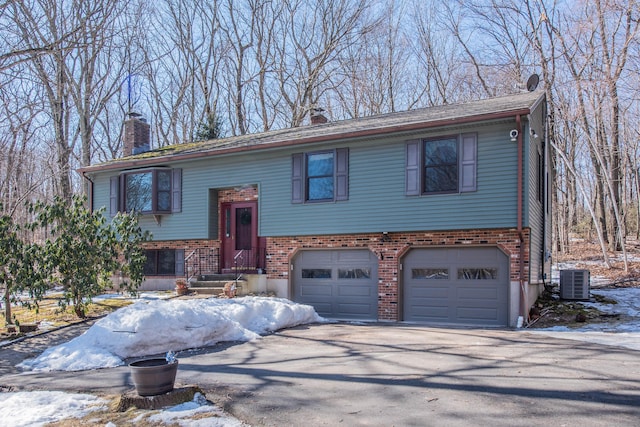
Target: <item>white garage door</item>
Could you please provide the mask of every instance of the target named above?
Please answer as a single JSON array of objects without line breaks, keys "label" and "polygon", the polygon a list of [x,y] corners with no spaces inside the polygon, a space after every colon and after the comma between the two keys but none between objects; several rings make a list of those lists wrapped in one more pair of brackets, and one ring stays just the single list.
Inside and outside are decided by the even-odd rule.
[{"label": "white garage door", "polygon": [[293,300],[297,302],[312,305],[321,316],[336,319],[377,320],[377,273],[378,259],[370,250],[305,250],[298,253],[293,260]]},{"label": "white garage door", "polygon": [[403,260],[403,312],[405,321],[445,324],[454,324],[480,326],[508,326],[509,294],[509,259],[501,250],[494,248],[436,248],[412,249]]}]

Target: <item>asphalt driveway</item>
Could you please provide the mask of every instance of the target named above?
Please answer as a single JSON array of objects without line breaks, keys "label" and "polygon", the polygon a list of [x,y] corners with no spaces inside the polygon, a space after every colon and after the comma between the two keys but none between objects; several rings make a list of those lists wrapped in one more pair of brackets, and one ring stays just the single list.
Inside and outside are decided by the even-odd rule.
[{"label": "asphalt driveway", "polygon": [[[227,343],[203,350],[180,353],[177,383],[195,384],[207,391],[207,396],[236,417],[254,426],[532,426],[637,426],[640,422],[640,353],[634,350],[547,337],[522,331],[467,329],[446,329],[396,324],[357,324],[338,323],[307,326],[285,330],[249,343]],[[0,379],[0,389],[27,390],[59,390],[114,394],[132,389],[128,367],[92,371],[14,374],[5,371]]]}]

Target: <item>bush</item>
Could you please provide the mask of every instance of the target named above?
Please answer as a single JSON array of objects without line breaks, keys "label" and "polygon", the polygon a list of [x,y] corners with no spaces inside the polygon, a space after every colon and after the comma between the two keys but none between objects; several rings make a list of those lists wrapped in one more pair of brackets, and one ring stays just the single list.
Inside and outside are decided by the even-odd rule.
[{"label": "bush", "polygon": [[148,232],[144,234],[138,225],[137,217],[126,214],[118,214],[111,223],[107,222],[103,209],[92,212],[85,207],[87,199],[75,196],[69,206],[62,198],[56,198],[52,204],[37,204],[32,207],[37,219],[34,225],[46,228],[50,237],[43,246],[43,265],[54,281],[63,287],[62,308],[72,303],[75,314],[85,318],[86,308],[93,298],[102,293],[112,285],[111,278],[114,274],[126,275],[128,279],[119,284],[121,289],[135,294],[144,278],[143,272],[145,257],[141,243],[149,239]]}]

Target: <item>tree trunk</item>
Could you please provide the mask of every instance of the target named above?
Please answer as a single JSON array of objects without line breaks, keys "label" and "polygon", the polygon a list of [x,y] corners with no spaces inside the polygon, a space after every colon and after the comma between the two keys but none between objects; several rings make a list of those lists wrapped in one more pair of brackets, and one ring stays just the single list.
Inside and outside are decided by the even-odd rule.
[{"label": "tree trunk", "polygon": [[8,324],[13,324],[11,305],[10,290],[8,285],[6,285],[3,297],[5,306],[5,323]]}]

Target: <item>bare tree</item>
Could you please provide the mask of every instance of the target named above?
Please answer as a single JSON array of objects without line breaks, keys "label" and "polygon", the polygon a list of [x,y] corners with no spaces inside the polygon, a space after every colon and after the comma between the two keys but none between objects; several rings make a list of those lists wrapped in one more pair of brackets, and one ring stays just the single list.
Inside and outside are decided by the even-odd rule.
[{"label": "bare tree", "polygon": [[637,13],[637,2],[623,4],[597,2],[586,4],[582,9],[565,15],[554,23],[548,22],[562,47],[562,58],[575,89],[576,104],[580,135],[588,144],[589,161],[594,172],[590,175],[596,177],[594,194],[596,206],[594,221],[600,233],[600,241],[609,243],[612,249],[624,250],[624,212],[621,197],[621,180],[624,175],[620,170],[622,145],[620,139],[621,116],[618,86],[626,68],[629,49],[637,44],[638,22],[633,20],[633,12]]},{"label": "bare tree", "polygon": [[372,28],[372,23],[365,21],[370,3],[363,0],[352,1],[346,0],[320,0],[312,6],[299,0],[285,0],[283,18],[279,28],[281,36],[277,47],[278,53],[278,80],[280,92],[289,110],[288,126],[299,127],[312,108],[317,106],[325,92],[331,85],[328,84],[337,64],[336,58],[349,46],[358,43]]},{"label": "bare tree", "polygon": [[416,73],[413,62],[413,47],[410,42],[414,35],[403,30],[408,26],[406,1],[392,1],[378,9],[379,15],[369,15],[368,21],[376,24],[358,42],[346,46],[337,58],[339,62],[330,75],[331,90],[327,95],[327,101],[334,115],[353,118],[401,110],[412,107],[419,103],[425,90],[420,73]]},{"label": "bare tree", "polygon": [[245,98],[250,104],[252,97],[255,101],[255,114],[259,119],[262,125],[256,128],[265,132],[272,128],[276,120],[281,97],[276,90],[272,90],[271,84],[276,76],[276,53],[275,48],[278,35],[276,29],[277,23],[282,17],[283,5],[279,2],[257,0],[250,3],[253,15],[255,15],[253,29],[254,48],[253,50],[256,67],[256,87],[254,96]]},{"label": "bare tree", "polygon": [[[29,57],[28,64],[44,93],[55,145],[57,166],[56,175],[56,193],[69,202],[74,191],[72,172],[75,164],[86,165],[91,163],[94,143],[93,136],[93,126],[108,102],[117,91],[122,73],[122,66],[116,70],[115,52],[118,48],[116,36],[120,30],[118,19],[124,12],[128,2],[115,0],[62,2],[50,0],[33,0],[12,3],[8,13],[19,34],[22,45],[35,52]],[[39,50],[40,46],[50,46],[47,51]],[[58,40],[58,44],[52,45],[50,40]]]},{"label": "bare tree", "polygon": [[220,26],[218,1],[194,0],[165,0],[159,3],[151,20],[148,33],[140,43],[145,58],[141,61],[144,68],[143,76],[148,83],[149,108],[154,132],[159,146],[188,142],[192,141],[198,126],[219,110],[220,78],[219,69],[226,47],[221,44],[219,37]]},{"label": "bare tree", "polygon": [[4,82],[0,91],[0,114],[4,119],[0,124],[0,205],[6,214],[10,214],[16,221],[21,222],[26,216],[24,209],[24,202],[46,198],[46,193],[42,194],[45,187],[45,182],[53,177],[45,173],[38,163],[42,158],[41,151],[36,142],[42,134],[43,129],[36,119],[40,112],[40,106],[35,100],[37,96],[23,85],[15,82]]}]

